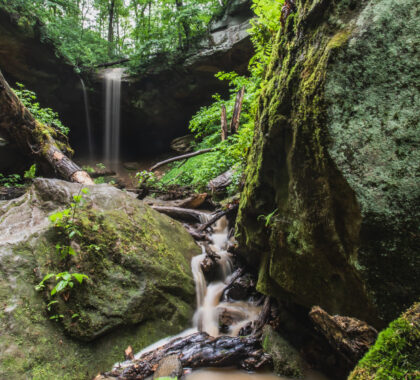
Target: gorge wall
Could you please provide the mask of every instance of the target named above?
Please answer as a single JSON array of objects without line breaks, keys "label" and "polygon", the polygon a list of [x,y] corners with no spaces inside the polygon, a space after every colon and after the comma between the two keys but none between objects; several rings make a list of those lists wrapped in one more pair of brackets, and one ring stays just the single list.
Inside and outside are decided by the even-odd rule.
[{"label": "gorge wall", "polygon": [[419,117],[420,96],[418,87],[420,71],[416,41],[419,31],[419,4],[413,0],[402,3],[392,0],[358,2],[354,1],[301,0],[296,2],[297,11],[288,17],[285,29],[278,34],[259,104],[254,140],[247,171],[246,183],[240,206],[237,234],[245,259],[260,267],[258,289],[279,299],[289,299],[304,306],[320,305],[330,312],[357,317],[379,326],[395,317],[415,300],[420,290],[419,237],[418,233],[420,184],[418,163],[420,138]]}]

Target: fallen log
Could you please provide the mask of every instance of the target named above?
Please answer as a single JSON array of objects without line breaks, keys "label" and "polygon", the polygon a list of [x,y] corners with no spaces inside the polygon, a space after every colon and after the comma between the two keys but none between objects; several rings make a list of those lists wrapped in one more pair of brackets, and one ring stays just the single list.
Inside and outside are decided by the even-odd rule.
[{"label": "fallen log", "polygon": [[271,357],[263,352],[260,340],[254,337],[233,337],[223,336],[214,338],[205,333],[196,333],[186,337],[176,338],[167,344],[152,351],[146,353],[138,359],[131,362],[128,366],[124,367],[116,368],[110,372],[103,374],[104,378],[114,378],[124,380],[128,380],[133,379],[142,380],[151,375],[155,372],[161,359],[171,355],[176,355],[179,359],[183,367],[197,368],[204,367],[231,367],[242,368],[246,370],[254,370],[262,368],[271,364]]},{"label": "fallen log", "polygon": [[63,153],[62,149],[68,149],[67,144],[60,140],[59,132],[49,126],[44,125],[37,121],[23,104],[10,87],[0,71],[0,130],[4,132],[9,140],[15,142],[22,153],[34,159],[43,166],[47,164],[51,168],[62,177],[67,180],[87,185],[94,185],[91,177]]},{"label": "fallen log", "polygon": [[153,171],[162,166],[172,162],[184,159],[189,158],[206,153],[213,151],[213,148],[207,148],[209,149],[205,149],[186,154],[168,159],[158,163],[153,166],[149,169],[149,171]]},{"label": "fallen log", "polygon": [[156,206],[151,206],[152,208],[161,213],[163,213],[173,218],[189,222],[196,223],[201,223],[204,213],[202,212],[191,209],[187,209],[178,207]]},{"label": "fallen log", "polygon": [[209,236],[205,233],[196,231],[191,225],[187,224],[183,224],[184,227],[193,238],[197,241],[210,241],[210,240]]},{"label": "fallen log", "polygon": [[124,59],[114,60],[116,61],[107,62],[99,64],[96,65],[96,68],[105,68],[113,66],[120,64],[125,63],[130,61],[130,58],[122,58]]},{"label": "fallen log", "polygon": [[209,221],[203,224],[199,227],[197,229],[198,232],[202,232],[213,224],[218,220],[224,216],[228,215],[234,212],[238,209],[239,205],[240,204],[235,204],[232,206],[225,210],[221,210],[213,214],[213,215],[209,220]]},{"label": "fallen log", "polygon": [[326,337],[331,347],[348,363],[349,368],[353,368],[375,342],[378,334],[376,330],[365,322],[359,320],[354,318],[336,315],[332,316],[317,305],[310,310],[309,316],[319,332]]},{"label": "fallen log", "polygon": [[212,191],[212,193],[220,194],[225,192],[227,188],[232,182],[235,172],[231,169],[230,169],[213,179],[209,182],[207,187]]}]

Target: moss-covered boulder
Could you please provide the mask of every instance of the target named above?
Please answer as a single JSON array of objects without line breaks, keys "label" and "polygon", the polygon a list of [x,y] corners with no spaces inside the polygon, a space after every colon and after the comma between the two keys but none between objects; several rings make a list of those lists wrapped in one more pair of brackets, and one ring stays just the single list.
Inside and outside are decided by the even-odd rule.
[{"label": "moss-covered boulder", "polygon": [[[254,141],[249,160],[246,183],[240,206],[237,237],[248,261],[260,265],[258,291],[281,298],[287,297],[304,306],[320,305],[330,313],[353,316],[379,326],[395,317],[413,302],[420,289],[420,267],[418,222],[420,218],[420,168],[419,88],[415,84],[419,82],[420,69],[416,44],[418,40],[420,20],[417,1],[378,0],[361,2],[350,0],[296,0],[297,11],[288,17],[285,27],[278,34],[259,103]],[[269,224],[260,216],[269,216]]]},{"label": "moss-covered boulder", "polygon": [[360,380],[391,379],[395,380],[404,379],[420,379],[420,303],[416,303],[399,318],[391,323],[388,328],[381,332],[375,344],[360,361],[349,377],[349,380]]},{"label": "moss-covered boulder", "polygon": [[263,330],[262,341],[263,350],[272,357],[275,373],[280,376],[288,376],[294,379],[303,378],[305,372],[309,366],[305,363],[295,348],[275,331],[270,325],[266,325]]},{"label": "moss-covered boulder", "polygon": [[[0,315],[0,378],[69,379],[90,378],[100,370],[122,360],[124,349],[131,345],[135,351],[167,335],[179,332],[190,323],[194,304],[194,286],[190,266],[192,256],[201,252],[198,246],[178,222],[156,212],[129,194],[107,185],[92,186],[75,209],[72,221],[79,232],[69,242],[75,254],[61,259],[55,245],[64,246],[66,240],[61,229],[52,224],[48,216],[69,207],[74,195],[82,194],[80,185],[57,180],[37,179],[31,189],[22,198],[0,203],[0,301],[2,308]],[[53,278],[45,282],[46,288],[38,293],[34,288],[46,274],[65,272],[86,274],[89,278],[80,284],[74,279],[72,288],[68,286],[53,297],[50,293],[56,282]]]}]

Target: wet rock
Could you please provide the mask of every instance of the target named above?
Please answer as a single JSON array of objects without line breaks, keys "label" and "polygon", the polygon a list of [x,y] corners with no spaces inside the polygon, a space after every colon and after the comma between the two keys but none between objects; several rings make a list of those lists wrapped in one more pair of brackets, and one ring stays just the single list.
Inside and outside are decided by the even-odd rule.
[{"label": "wet rock", "polygon": [[176,138],[171,141],[170,146],[173,151],[180,153],[187,153],[191,151],[192,151],[191,143],[195,140],[193,135],[185,135],[187,136],[183,136]]},{"label": "wet rock", "polygon": [[173,354],[175,355],[170,355],[160,360],[157,368],[153,376],[153,379],[166,378],[166,377],[173,378],[179,378],[182,376],[183,370],[182,364],[177,355]]},{"label": "wet rock", "polygon": [[275,373],[281,376],[289,376],[295,378],[303,378],[304,373],[307,366],[294,347],[283,338],[270,326],[266,325],[263,330],[262,342],[264,351],[271,356],[274,364]]},{"label": "wet rock", "polygon": [[[21,197],[0,205],[0,302],[7,312],[0,317],[0,378],[67,378],[80,378],[93,377],[99,370],[111,367],[114,363],[123,359],[123,352],[130,344],[135,352],[159,339],[179,332],[189,325],[193,311],[190,305],[194,304],[194,286],[190,266],[192,256],[200,253],[200,249],[180,224],[153,210],[128,194],[108,185],[89,186],[89,195],[84,195],[85,204],[76,211],[77,225],[82,237],[73,239],[79,253],[65,262],[59,259],[55,246],[59,238],[47,216],[69,206],[72,196],[80,193],[81,185],[58,180],[36,179],[28,192]],[[65,271],[89,274],[89,279],[66,293],[66,297],[53,297],[56,302],[49,312],[45,306],[52,300],[49,290],[38,294],[33,288],[48,273],[57,273]],[[26,342],[13,354],[6,349],[20,341]],[[57,323],[50,321],[51,315],[62,315]],[[54,283],[47,282],[47,288],[51,289]]]},{"label": "wet rock", "polygon": [[246,300],[253,296],[259,296],[255,289],[256,285],[256,280],[254,276],[249,273],[247,273],[235,279],[235,281],[231,282],[224,291],[222,295],[222,301],[229,301],[229,302],[233,301]]},{"label": "wet rock", "polygon": [[239,330],[238,336],[247,336],[252,334],[254,330],[254,326],[255,326],[254,322],[250,322],[247,324]]},{"label": "wet rock", "polygon": [[374,343],[377,337],[378,333],[375,329],[364,322],[353,318],[342,316],[331,316],[320,307],[316,306],[311,309],[309,315],[318,331],[322,333],[327,339],[332,347],[349,363],[349,367],[353,367],[362,357]]}]

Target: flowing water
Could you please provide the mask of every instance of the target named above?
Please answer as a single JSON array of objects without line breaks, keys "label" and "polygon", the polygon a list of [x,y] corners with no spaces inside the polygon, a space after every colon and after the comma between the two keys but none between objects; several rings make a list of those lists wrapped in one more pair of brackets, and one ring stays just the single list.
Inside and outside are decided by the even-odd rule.
[{"label": "flowing water", "polygon": [[89,103],[88,96],[85,84],[82,78],[83,77],[80,77],[81,85],[82,85],[83,95],[85,110],[85,116],[87,133],[88,145],[88,149],[89,159],[91,159],[92,160],[94,152],[93,142],[92,129],[90,114],[89,109]]},{"label": "flowing water", "polygon": [[104,162],[111,167],[118,164],[120,156],[120,120],[121,98],[121,79],[124,72],[123,68],[107,69],[104,74],[105,96],[105,125],[104,148]]},{"label": "flowing water", "polygon": [[[187,336],[198,331],[203,331],[214,337],[221,335],[219,328],[219,317],[222,312],[227,312],[232,317],[233,323],[229,328],[228,332],[222,335],[238,336],[240,329],[252,321],[257,319],[261,311],[261,307],[251,302],[240,301],[236,302],[220,302],[223,291],[231,279],[232,269],[232,263],[230,255],[227,251],[229,229],[227,219],[223,217],[213,225],[213,233],[211,237],[212,242],[211,247],[221,258],[218,262],[218,272],[216,280],[207,284],[201,265],[206,255],[204,246],[202,254],[194,257],[191,263],[196,288],[197,308],[193,321],[193,328],[183,331],[179,335],[163,339],[144,349],[135,355],[135,359],[139,359],[144,354],[168,343],[175,338]],[[287,379],[271,374],[252,374],[232,369],[215,369],[203,369],[194,371],[186,376],[187,380],[276,380]],[[326,380],[322,375],[309,373],[304,377],[308,380]],[[126,367],[131,362],[117,363],[116,366]],[[203,213],[202,218],[203,223],[207,222],[209,216]]]}]

